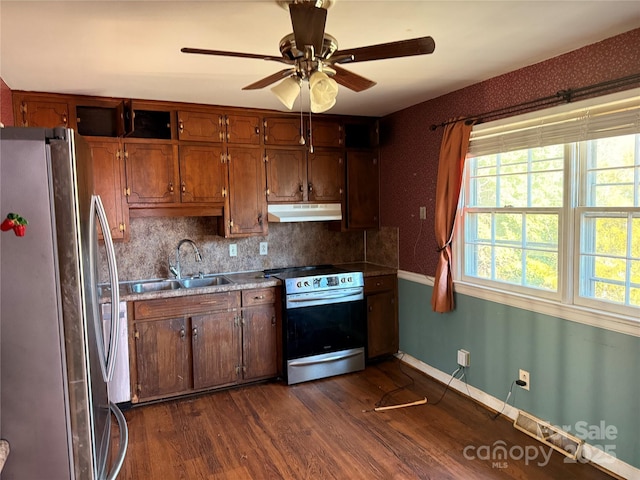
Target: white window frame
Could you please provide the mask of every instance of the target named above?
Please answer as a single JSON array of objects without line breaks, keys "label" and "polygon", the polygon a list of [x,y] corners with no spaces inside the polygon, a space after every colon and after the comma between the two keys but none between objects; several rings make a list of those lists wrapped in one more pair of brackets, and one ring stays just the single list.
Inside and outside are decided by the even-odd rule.
[{"label": "white window frame", "polygon": [[[558,265],[559,274],[558,293],[541,291],[533,295],[532,289],[463,275],[464,255],[464,246],[463,203],[459,204],[454,231],[453,242],[454,255],[453,270],[455,288],[457,292],[483,299],[614,331],[640,337],[640,313],[634,313],[635,308],[612,304],[604,309],[603,302],[573,295],[578,292],[578,279],[580,251],[578,235],[574,233],[580,224],[580,213],[591,208],[577,206],[577,184],[580,180],[578,168],[569,168],[568,162],[578,160],[574,151],[572,155],[565,154],[565,200],[560,215],[561,228],[559,232]],[[545,110],[493,122],[488,127],[497,130],[518,122],[526,122],[544,115],[561,115],[577,109],[640,96],[640,88],[629,91]],[[629,210],[637,211],[637,208],[621,208],[614,209],[618,211]],[[464,184],[461,192],[465,191]],[[468,209],[474,211],[479,209]]]}]

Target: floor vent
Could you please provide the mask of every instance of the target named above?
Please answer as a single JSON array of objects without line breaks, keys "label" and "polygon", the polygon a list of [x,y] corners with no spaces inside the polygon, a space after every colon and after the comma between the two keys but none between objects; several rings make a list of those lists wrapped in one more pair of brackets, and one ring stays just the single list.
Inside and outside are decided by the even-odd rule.
[{"label": "floor vent", "polygon": [[561,429],[520,410],[514,422],[514,427],[558,451],[574,460],[580,457],[583,440],[573,436]]}]

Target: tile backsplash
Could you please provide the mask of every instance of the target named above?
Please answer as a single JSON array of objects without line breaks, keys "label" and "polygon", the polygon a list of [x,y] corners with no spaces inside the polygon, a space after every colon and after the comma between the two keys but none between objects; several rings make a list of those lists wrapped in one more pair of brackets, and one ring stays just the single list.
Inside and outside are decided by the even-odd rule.
[{"label": "tile backsplash", "polygon": [[[183,277],[199,273],[216,273],[252,271],[288,266],[356,262],[365,260],[364,232],[332,232],[324,222],[292,223],[270,223],[268,236],[228,239],[215,235],[215,219],[211,217],[152,217],[148,218],[132,218],[130,224],[130,242],[115,244],[120,281],[169,277],[168,262],[175,263],[176,247],[180,240],[188,238],[195,242],[203,258],[202,262],[196,262],[193,248],[186,243],[181,249],[180,261]],[[268,242],[268,254],[264,256],[259,255],[260,242]],[[237,246],[237,257],[229,257],[229,247],[232,243]]]}]

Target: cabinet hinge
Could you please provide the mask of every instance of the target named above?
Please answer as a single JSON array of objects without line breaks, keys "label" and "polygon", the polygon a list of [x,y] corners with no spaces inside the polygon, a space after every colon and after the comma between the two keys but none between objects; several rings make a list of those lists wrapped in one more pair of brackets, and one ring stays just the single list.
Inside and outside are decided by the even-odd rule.
[{"label": "cabinet hinge", "polygon": [[265,192],[266,196],[269,196],[270,194],[270,190],[268,187]]},{"label": "cabinet hinge", "polygon": [[124,190],[124,195],[126,196],[130,196],[131,192],[130,194],[130,187],[126,187]]},{"label": "cabinet hinge", "polygon": [[222,197],[226,197],[227,195],[227,189],[225,188],[223,188],[221,192],[222,196]]},{"label": "cabinet hinge", "polygon": [[265,155],[263,158],[263,162],[266,163],[268,163],[269,160],[268,155]]},{"label": "cabinet hinge", "polygon": [[138,330],[135,330],[134,333],[134,337],[135,339],[139,339],[140,338],[140,334]]},{"label": "cabinet hinge", "polygon": [[135,389],[136,390],[138,394],[140,394],[142,390],[141,384],[137,383],[139,384],[136,384]]},{"label": "cabinet hinge", "polygon": [[233,219],[229,220],[229,227],[232,228],[233,228],[234,224],[233,220],[231,220]]},{"label": "cabinet hinge", "polygon": [[126,230],[126,225],[124,223],[120,223],[119,225],[119,229],[121,232],[125,232]]},{"label": "cabinet hinge", "polygon": [[223,164],[227,163],[226,162],[226,154],[223,152],[221,152],[220,155],[220,162]]},{"label": "cabinet hinge", "polygon": [[240,367],[240,365],[236,365],[235,368],[236,375],[239,376],[240,372],[241,365]]}]

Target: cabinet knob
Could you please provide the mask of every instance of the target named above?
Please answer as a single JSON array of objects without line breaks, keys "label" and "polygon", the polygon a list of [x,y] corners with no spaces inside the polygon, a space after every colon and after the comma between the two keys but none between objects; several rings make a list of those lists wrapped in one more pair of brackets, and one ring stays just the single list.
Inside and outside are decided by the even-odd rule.
[{"label": "cabinet knob", "polygon": [[179,120],[179,132],[182,133],[184,132],[184,124],[182,120]]},{"label": "cabinet knob", "polygon": [[180,338],[184,339],[186,335],[186,333],[184,328],[185,327],[181,328],[180,332],[179,332],[180,334]]},{"label": "cabinet knob", "polygon": [[183,181],[181,185],[181,188],[183,193],[186,192],[186,185],[184,181]]},{"label": "cabinet knob", "polygon": [[308,191],[311,192],[313,191],[313,187],[312,183],[309,183],[308,186]]},{"label": "cabinet knob", "polygon": [[258,135],[260,134],[260,130],[258,126],[256,126],[255,129],[255,134]]},{"label": "cabinet knob", "polygon": [[254,300],[260,300],[265,298],[265,296],[263,295],[258,295],[260,296],[256,296],[255,295]]},{"label": "cabinet knob", "polygon": [[198,331],[197,327],[194,327],[192,330],[193,337],[196,338],[197,338],[198,335]]},{"label": "cabinet knob", "polygon": [[304,187],[303,184],[300,184],[299,187],[299,191],[302,192],[304,191]]},{"label": "cabinet knob", "polygon": [[170,193],[174,193],[174,187],[173,182],[170,182],[168,186],[168,189]]}]

